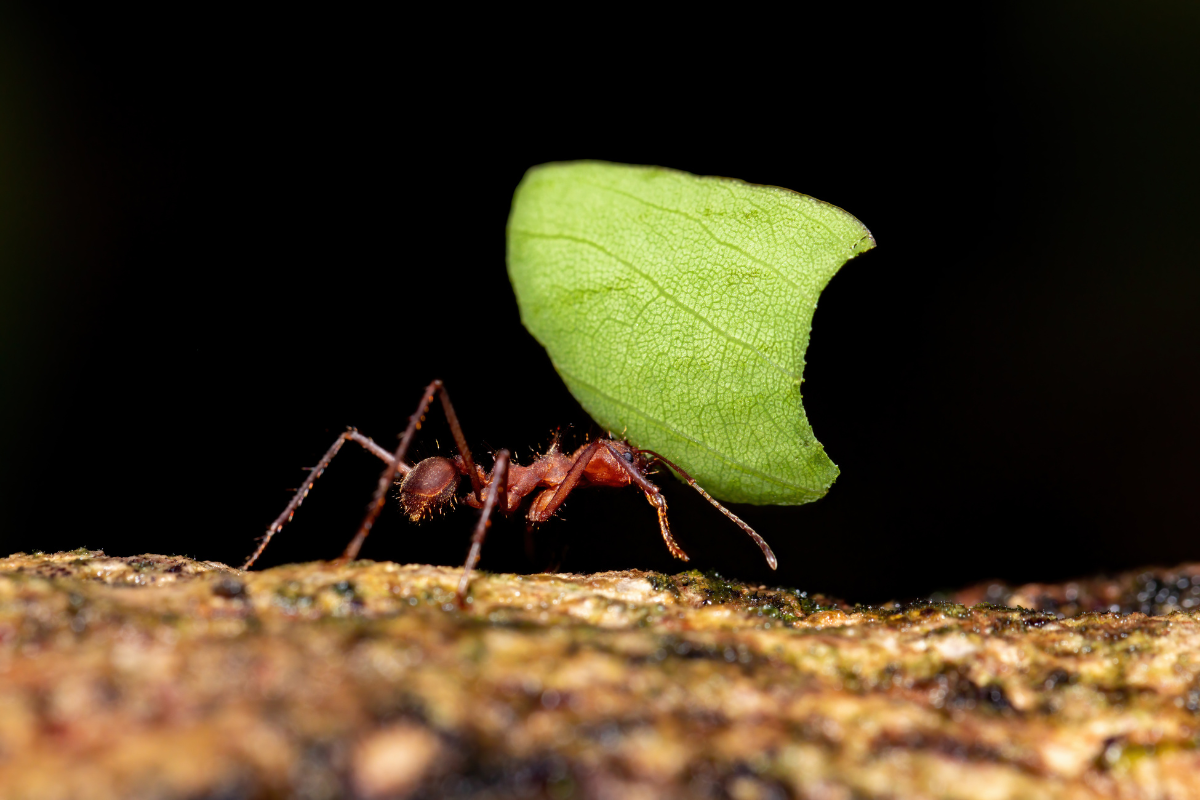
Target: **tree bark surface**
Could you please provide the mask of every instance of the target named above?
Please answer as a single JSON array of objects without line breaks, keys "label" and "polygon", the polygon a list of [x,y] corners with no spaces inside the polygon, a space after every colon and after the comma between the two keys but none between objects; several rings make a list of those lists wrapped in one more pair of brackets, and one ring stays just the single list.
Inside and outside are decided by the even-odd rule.
[{"label": "tree bark surface", "polygon": [[870,607],[692,573],[671,576],[635,571],[580,575],[476,575],[465,611],[452,603],[460,569],[372,562],[298,564],[247,573],[217,563],[154,555],[120,558],[83,550],[0,558],[0,798],[512,797],[581,798],[1200,798],[1200,564],[1056,585],[981,584],[935,600]]}]

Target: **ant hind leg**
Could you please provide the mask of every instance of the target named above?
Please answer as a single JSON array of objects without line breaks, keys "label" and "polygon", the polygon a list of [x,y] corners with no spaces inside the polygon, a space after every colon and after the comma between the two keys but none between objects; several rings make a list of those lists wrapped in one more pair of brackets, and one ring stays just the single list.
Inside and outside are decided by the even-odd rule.
[{"label": "ant hind leg", "polygon": [[456,602],[460,608],[464,607],[469,586],[470,575],[479,560],[482,545],[491,522],[491,516],[497,503],[503,508],[506,504],[507,495],[508,470],[510,458],[509,451],[503,449],[497,452],[484,502],[476,528],[472,537],[471,546],[465,563],[456,594]]},{"label": "ant hind leg", "polygon": [[390,462],[381,475],[372,499],[356,534],[336,562],[343,563],[353,560],[357,557],[363,543],[381,512],[390,487],[394,484],[396,475],[402,471],[400,466],[411,442],[420,426],[435,395],[439,394],[457,446],[462,456],[477,496],[481,493],[482,486],[457,418],[441,380],[434,380],[428,385],[416,410],[410,417],[408,425],[394,454],[388,456]]},{"label": "ant hind leg", "polygon": [[[309,470],[309,475],[282,513],[269,526],[266,533],[260,538],[259,545],[240,569],[248,570],[261,555],[275,534],[279,532],[285,524],[291,520],[295,512],[307,497],[317,480],[346,441],[354,441],[391,466],[393,462],[393,455],[367,437],[351,428],[341,434],[325,453],[316,466]],[[396,467],[397,471],[407,473],[411,467],[400,461]]]}]

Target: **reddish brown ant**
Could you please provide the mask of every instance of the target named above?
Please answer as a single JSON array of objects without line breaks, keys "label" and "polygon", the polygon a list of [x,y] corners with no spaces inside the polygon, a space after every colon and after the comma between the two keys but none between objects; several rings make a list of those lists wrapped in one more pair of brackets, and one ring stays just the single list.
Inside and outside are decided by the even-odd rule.
[{"label": "reddish brown ant", "polygon": [[[399,474],[399,498],[402,508],[414,522],[453,501],[462,475],[469,479],[473,490],[462,499],[480,512],[455,599],[462,605],[467,593],[470,573],[477,563],[494,508],[508,516],[517,511],[527,496],[539,489],[545,489],[535,496],[526,515],[531,525],[549,520],[576,487],[637,485],[657,511],[661,534],[671,554],[684,561],[690,560],[671,535],[667,518],[667,504],[658,487],[647,479],[648,471],[657,461],[676,471],[687,483],[749,535],[758,544],[772,570],[778,565],[770,547],[752,528],[714,499],[679,467],[653,451],[636,449],[627,442],[608,438],[593,440],[569,454],[559,451],[557,441],[528,467],[512,463],[508,449],[496,452],[492,472],[486,473],[474,463],[456,414],[441,380],[429,384],[394,453],[389,452],[352,428],[341,434],[320,460],[283,512],[277,517],[241,569],[250,569],[273,537],[290,520],[325,469],[346,441],[356,442],[387,463],[366,514],[356,534],[337,561],[343,563],[355,559],[385,503],[387,494]],[[410,467],[403,458],[435,395],[439,395],[459,454],[453,458],[430,457]]]}]

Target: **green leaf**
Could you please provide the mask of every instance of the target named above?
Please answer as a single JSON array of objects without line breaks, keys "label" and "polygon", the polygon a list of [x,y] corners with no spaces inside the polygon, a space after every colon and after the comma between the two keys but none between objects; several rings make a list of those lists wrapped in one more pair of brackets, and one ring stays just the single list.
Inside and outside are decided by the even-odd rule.
[{"label": "green leaf", "polygon": [[588,412],[609,431],[675,461],[713,495],[730,503],[801,504],[823,497],[839,472],[815,437],[801,406],[801,381],[812,316],[819,293],[844,262],[876,245],[869,231],[853,216],[830,204],[788,190],[658,168],[595,162],[546,164],[529,170],[516,191],[508,224],[508,269],[525,325],[545,348],[569,389]]}]

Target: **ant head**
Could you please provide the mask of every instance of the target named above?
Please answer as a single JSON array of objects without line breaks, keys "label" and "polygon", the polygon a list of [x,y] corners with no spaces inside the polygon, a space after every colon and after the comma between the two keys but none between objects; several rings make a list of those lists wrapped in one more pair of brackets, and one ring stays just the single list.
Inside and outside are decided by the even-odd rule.
[{"label": "ant head", "polygon": [[634,465],[640,473],[645,473],[656,456],[649,451],[644,451],[634,447],[628,441],[612,439],[610,443],[616,455],[628,463]]},{"label": "ant head", "polygon": [[631,464],[635,462],[643,473],[647,472],[656,462],[673,471],[690,484],[695,485],[689,474],[673,462],[655,451],[633,447],[626,442],[620,443],[630,451],[630,455],[626,456],[626,460],[631,460]]},{"label": "ant head", "polygon": [[405,513],[414,521],[420,520],[453,500],[455,496],[460,476],[453,462],[449,459],[441,457],[431,457],[420,462],[411,469],[400,483],[399,501]]}]

